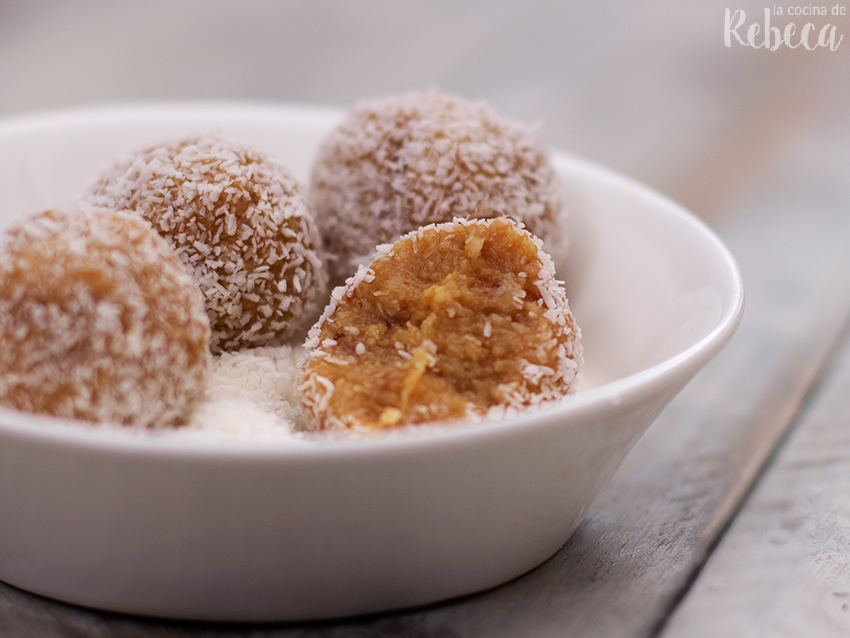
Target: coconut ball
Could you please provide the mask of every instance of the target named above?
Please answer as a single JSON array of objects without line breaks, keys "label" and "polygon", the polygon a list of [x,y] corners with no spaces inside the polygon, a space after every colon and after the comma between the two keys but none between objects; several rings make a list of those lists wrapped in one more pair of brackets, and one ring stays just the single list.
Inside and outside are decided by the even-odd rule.
[{"label": "coconut ball", "polygon": [[85,198],[94,205],[131,210],[148,220],[175,250],[202,291],[212,330],[211,346],[214,353],[244,348],[280,344],[309,319],[326,291],[327,278],[317,251],[319,240],[313,217],[298,183],[285,168],[259,152],[213,135],[153,146],[123,160],[104,173]]},{"label": "coconut ball", "polygon": [[344,287],[337,288],[320,321],[310,330],[299,386],[310,427],[321,429],[376,429],[431,422],[476,419],[516,411],[558,400],[575,390],[582,357],[580,331],[570,311],[563,286],[555,278],[554,267],[540,241],[507,217],[485,220],[461,220],[423,227],[406,235],[392,245],[383,245],[369,266],[362,266]]},{"label": "coconut ball", "polygon": [[83,209],[75,212],[47,211],[10,229],[0,243],[0,404],[31,412],[91,421],[151,427],[184,424],[197,401],[203,397],[211,363],[209,348],[210,329],[201,294],[170,247],[146,222],[132,215],[101,209]]},{"label": "coconut ball", "polygon": [[502,118],[484,102],[473,103],[432,90],[360,103],[322,144],[311,174],[310,194],[326,251],[337,259],[329,264],[335,283],[352,274],[359,263],[364,263],[376,245],[396,240],[402,234],[431,223],[447,222],[457,217],[484,218],[506,216],[522,222],[551,249],[561,208],[560,186],[547,154],[528,128]]}]

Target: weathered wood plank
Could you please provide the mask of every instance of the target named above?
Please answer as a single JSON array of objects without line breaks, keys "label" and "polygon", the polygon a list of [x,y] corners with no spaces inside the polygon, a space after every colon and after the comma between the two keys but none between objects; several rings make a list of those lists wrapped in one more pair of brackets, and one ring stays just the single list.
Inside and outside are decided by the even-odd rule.
[{"label": "weathered wood plank", "polygon": [[695,584],[663,632],[663,638],[715,636],[765,637],[828,636],[850,636],[850,464],[850,403],[846,389],[850,386],[850,348],[846,342],[837,363],[808,411],[804,413],[791,438],[721,542]]}]

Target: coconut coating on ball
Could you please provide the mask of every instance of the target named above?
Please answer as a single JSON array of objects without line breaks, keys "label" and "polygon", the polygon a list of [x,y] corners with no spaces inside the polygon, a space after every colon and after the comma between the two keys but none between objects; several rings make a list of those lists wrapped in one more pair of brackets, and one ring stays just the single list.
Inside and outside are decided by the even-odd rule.
[{"label": "coconut coating on ball", "polygon": [[214,353],[282,343],[318,310],[318,301],[326,292],[327,277],[318,254],[319,240],[313,217],[297,181],[281,165],[257,151],[215,136],[206,136],[153,146],[125,159],[103,174],[86,198],[92,204],[133,211],[147,219],[177,252],[203,293],[212,328],[211,345]]},{"label": "coconut coating on ball", "polygon": [[582,353],[579,330],[570,311],[563,286],[554,277],[554,268],[540,241],[506,217],[488,220],[462,220],[423,227],[378,250],[375,259],[335,291],[320,321],[311,329],[306,346],[309,352],[301,371],[302,402],[314,428],[326,429],[368,429],[499,415],[556,400],[575,390]]},{"label": "coconut coating on ball", "polygon": [[547,154],[528,128],[503,118],[484,102],[473,103],[432,90],[359,103],[322,144],[311,174],[310,194],[326,251],[338,258],[329,265],[336,283],[353,273],[378,244],[394,241],[402,234],[431,223],[448,222],[457,217],[487,218],[506,215],[522,223],[548,245],[553,242],[561,207],[560,186]]},{"label": "coconut coating on ball", "polygon": [[84,420],[150,427],[184,424],[197,401],[203,396],[211,364],[209,348],[210,329],[201,294],[173,251],[146,222],[135,216],[102,209],[83,209],[72,212],[48,211],[28,219],[7,232],[0,247],[0,404],[31,412]]}]

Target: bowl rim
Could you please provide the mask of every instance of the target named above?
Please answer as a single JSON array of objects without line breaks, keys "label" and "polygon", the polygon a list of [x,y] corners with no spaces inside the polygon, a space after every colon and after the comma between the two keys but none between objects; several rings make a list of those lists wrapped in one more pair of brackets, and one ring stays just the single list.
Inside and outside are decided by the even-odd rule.
[{"label": "bowl rim", "polygon": [[[724,278],[732,281],[732,294],[710,332],[675,355],[629,375],[578,392],[558,403],[485,423],[436,424],[371,433],[367,437],[325,437],[311,445],[267,438],[223,441],[197,437],[159,437],[153,430],[140,433],[135,429],[116,425],[91,425],[76,420],[28,413],[0,406],[0,438],[10,436],[48,444],[68,445],[83,449],[101,449],[124,454],[220,459],[269,458],[291,461],[370,456],[388,451],[405,452],[476,443],[482,440],[514,436],[528,430],[556,425],[571,426],[563,421],[588,417],[604,408],[639,401],[641,397],[676,385],[677,378],[686,381],[727,343],[741,322],[744,305],[744,288],[740,270],[728,248],[708,225],[670,198],[617,171],[569,152],[550,150],[554,165],[577,169],[600,181],[625,189],[688,226],[714,249],[725,270]],[[81,126],[95,122],[147,119],[153,120],[202,114],[206,117],[235,118],[260,117],[284,119],[310,119],[330,124],[348,111],[336,106],[254,101],[202,101],[130,102],[47,110],[0,119],[0,137],[40,129]]]}]

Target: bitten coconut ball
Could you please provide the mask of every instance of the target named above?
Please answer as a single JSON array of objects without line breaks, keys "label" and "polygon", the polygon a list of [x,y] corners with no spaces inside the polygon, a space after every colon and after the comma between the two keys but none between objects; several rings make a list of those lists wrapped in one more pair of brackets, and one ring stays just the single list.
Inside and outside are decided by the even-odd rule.
[{"label": "bitten coconut ball", "polygon": [[540,241],[505,217],[491,220],[462,220],[425,227],[405,236],[393,245],[382,245],[375,260],[336,290],[320,321],[311,329],[306,346],[308,350],[299,385],[304,406],[316,429],[375,429],[427,422],[474,418],[522,409],[561,398],[575,389],[582,352],[579,329],[571,315],[563,287],[554,277],[554,268]]},{"label": "bitten coconut ball", "polygon": [[310,193],[326,250],[337,259],[329,264],[334,282],[341,282],[372,254],[378,244],[394,241],[401,235],[426,224],[452,221],[456,217],[488,218],[505,215],[519,221],[548,245],[556,240],[556,227],[561,208],[560,185],[546,152],[527,128],[503,118],[483,102],[473,103],[432,90],[360,103],[323,143],[312,171]]},{"label": "bitten coconut ball", "polygon": [[49,211],[29,219],[7,232],[0,245],[0,404],[26,411],[89,421],[151,427],[184,424],[196,402],[203,396],[211,364],[209,349],[210,329],[201,294],[172,250],[143,219],[103,209],[82,209],[71,213]]},{"label": "bitten coconut ball", "polygon": [[325,296],[327,278],[317,251],[320,243],[313,218],[299,185],[284,167],[258,152],[212,135],[153,146],[120,162],[101,177],[86,199],[94,205],[131,210],[148,220],[176,251],[203,293],[212,330],[213,353],[281,343],[319,311],[318,300]]}]

